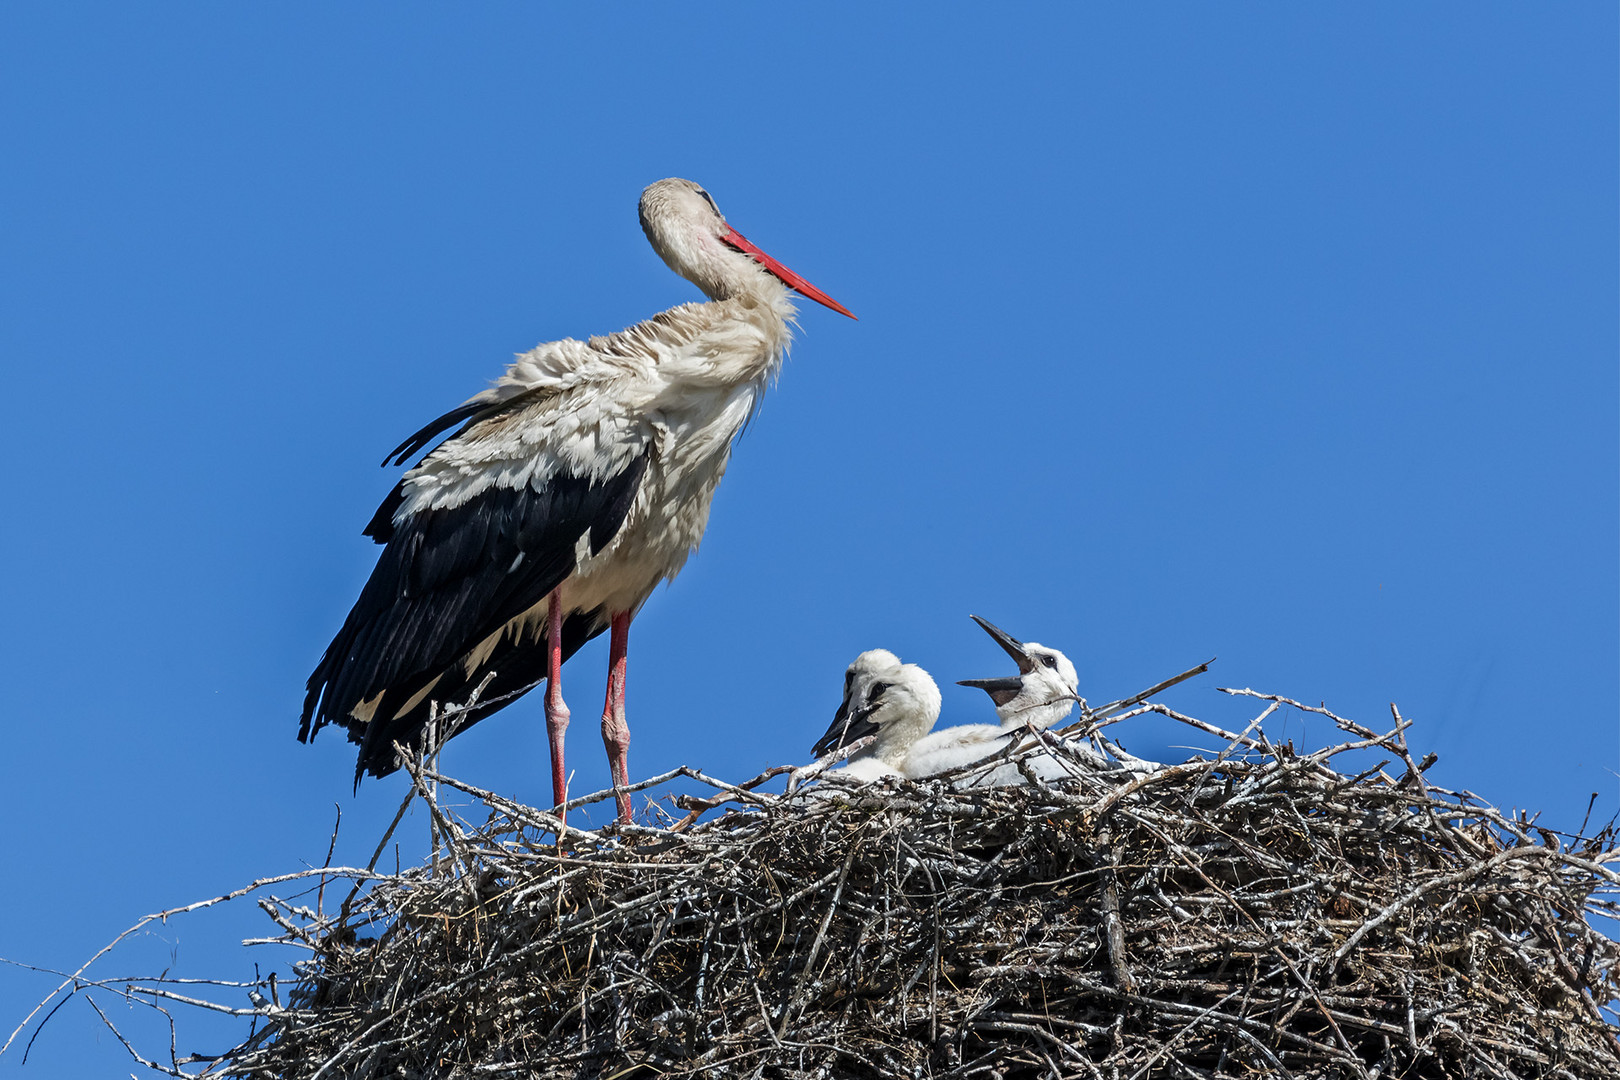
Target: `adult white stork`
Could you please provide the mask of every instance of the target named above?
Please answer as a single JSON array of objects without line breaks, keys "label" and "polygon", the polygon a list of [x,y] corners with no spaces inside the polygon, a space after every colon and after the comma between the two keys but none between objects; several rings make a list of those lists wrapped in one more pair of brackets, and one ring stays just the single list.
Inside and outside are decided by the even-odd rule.
[{"label": "adult white stork", "polygon": [[384,775],[399,767],[393,745],[419,746],[433,701],[457,703],[483,684],[481,703],[457,717],[460,731],[544,680],[554,798],[566,801],[563,738],[570,717],[560,691],[560,665],[587,640],[611,628],[609,679],[602,723],[622,820],[630,817],[624,696],[628,624],[658,583],[673,578],[699,543],[734,441],[753,413],[791,343],[792,290],[854,319],[850,312],[748,241],[727,223],[707,191],[691,181],[671,178],[652,184],[640,195],[640,220],[650,243],[668,265],[703,291],[709,302],[684,304],[613,335],[547,343],[519,356],[494,385],[410,436],[384,462],[402,464],[444,431],[462,426],[406,473],[364,531],[385,548],[353,608],[309,680],[299,735],[306,742],[326,723],[341,724],[360,749],[356,775]]}]

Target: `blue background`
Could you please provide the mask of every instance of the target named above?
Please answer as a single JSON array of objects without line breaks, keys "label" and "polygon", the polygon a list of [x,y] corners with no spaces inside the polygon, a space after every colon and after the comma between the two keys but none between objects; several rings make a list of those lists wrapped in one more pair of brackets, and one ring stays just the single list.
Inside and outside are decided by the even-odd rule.
[{"label": "blue background", "polygon": [[[478,390],[535,342],[613,330],[697,295],[647,248],[634,216],[640,188],[669,174],[699,180],[741,231],[862,316],[858,324],[806,303],[800,341],[719,492],[704,549],[634,624],[629,689],[633,776],[688,763],[734,779],[804,757],[837,703],[842,667],[861,649],[885,645],[949,682],[1009,667],[967,613],[1068,651],[1093,702],[1123,696],[1214,655],[1214,672],[1165,696],[1182,710],[1239,727],[1259,708],[1215,693],[1230,684],[1298,696],[1377,727],[1399,702],[1437,779],[1568,828],[1617,811],[1616,10],[1607,4],[1219,5],[776,6],[260,5],[10,4],[0,19],[0,384],[9,431],[0,527],[0,674],[6,687],[0,957],[71,968],[139,916],[323,859],[337,803],[345,816],[336,861],[363,863],[403,794],[401,777],[348,790],[354,755],[333,731],[306,748],[293,741],[304,680],[368,574],[376,552],[358,531],[398,475],[375,464],[403,436]],[[273,928],[249,906],[145,933],[96,971],[234,977],[288,957],[234,944]],[[444,767],[474,783],[535,802],[548,795],[539,701],[526,701],[450,745]],[[123,1051],[75,1001],[44,1031],[26,1071],[7,1053],[0,1075],[64,1077],[127,1071]],[[569,666],[576,790],[607,781],[596,725],[606,651],[598,641]],[[0,1030],[9,1032],[51,981],[0,967]],[[1194,732],[1146,722],[1120,732],[1137,753],[1180,759]],[[186,1018],[180,1049],[221,1050],[239,1029]],[[947,684],[944,722],[986,719],[983,695]],[[1315,747],[1333,732],[1294,714],[1271,730]],[[118,1007],[156,1053],[167,1036]],[[427,833],[416,815],[404,824],[407,859]]]}]

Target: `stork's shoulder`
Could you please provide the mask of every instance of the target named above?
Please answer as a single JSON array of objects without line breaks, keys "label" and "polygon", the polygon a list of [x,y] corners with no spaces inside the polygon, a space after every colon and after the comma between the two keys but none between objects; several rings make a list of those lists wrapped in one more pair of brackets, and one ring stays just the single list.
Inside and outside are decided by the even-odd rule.
[{"label": "stork's shoulder", "polygon": [[712,331],[723,319],[723,314],[715,310],[719,305],[711,302],[682,304],[617,332],[590,338],[584,345],[599,355],[633,363],[656,364],[673,353],[686,348]]},{"label": "stork's shoulder", "polygon": [[596,338],[587,343],[572,338],[544,343],[517,356],[507,370],[485,391],[470,400],[495,404],[523,396],[532,397],[564,392],[581,387],[607,385],[643,375],[642,368],[627,357],[615,355],[595,347]]},{"label": "stork's shoulder", "polygon": [[453,491],[452,503],[488,487],[542,487],[551,476],[566,475],[594,481],[619,473],[644,452],[650,437],[650,425],[619,397],[587,387],[521,398],[477,421],[435,449],[404,477],[412,498],[411,505],[441,505]]},{"label": "stork's shoulder", "polygon": [[664,381],[739,382],[753,380],[773,369],[791,344],[791,321],[795,312],[790,302],[772,303],[769,298],[741,296],[722,300],[683,304],[614,334],[591,338],[585,345],[605,358],[644,366]]},{"label": "stork's shoulder", "polygon": [[460,409],[475,410],[468,426],[429,455],[423,464],[434,461],[467,465],[514,457],[528,457],[543,449],[559,450],[571,439],[582,436],[611,444],[629,433],[637,406],[655,393],[646,365],[593,348],[592,343],[564,339],[542,344],[517,357],[511,366],[487,389],[468,400]]}]

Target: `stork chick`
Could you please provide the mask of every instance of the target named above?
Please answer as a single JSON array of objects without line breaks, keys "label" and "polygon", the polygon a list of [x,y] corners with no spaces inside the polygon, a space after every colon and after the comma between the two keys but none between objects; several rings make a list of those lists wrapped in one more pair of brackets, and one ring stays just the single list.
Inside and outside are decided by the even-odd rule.
[{"label": "stork chick", "polygon": [[901,664],[895,655],[884,649],[864,651],[846,670],[844,697],[827,732],[817,742],[812,750],[818,757],[869,735],[876,737],[873,744],[832,773],[863,782],[902,775],[901,766],[912,746],[931,730],[940,713],[941,695],[932,677],[917,664]]},{"label": "stork chick", "polygon": [[958,684],[983,689],[990,696],[1003,728],[1010,729],[1027,726],[1035,730],[1045,730],[1067,717],[1079,700],[1077,693],[1078,677],[1075,667],[1062,652],[1033,642],[1022,642],[981,617],[973,614],[972,619],[1017,663],[1019,675],[1000,678],[960,680]]},{"label": "stork chick", "polygon": [[[914,780],[950,772],[998,755],[1022,739],[1026,731],[1047,729],[1067,716],[1075,706],[1078,677],[1074,666],[1062,652],[1034,643],[1024,643],[977,615],[971,617],[1015,660],[1021,674],[1004,678],[963,680],[960,684],[984,689],[991,698],[1000,721],[999,725],[981,724],[955,726],[934,732],[914,745],[903,766],[906,775]],[[1017,786],[1027,781],[1015,764],[1007,763],[962,779],[960,787]],[[1045,752],[1028,758],[1028,766],[1044,779],[1059,779],[1071,773],[1072,766]],[[1106,760],[1086,747],[1070,747],[1091,770],[1108,768]]]},{"label": "stork chick", "polygon": [[[1019,676],[991,679],[960,680],[958,684],[985,689],[995,706],[1003,730],[1009,731],[1027,726],[1039,732],[1066,719],[1077,703],[1085,704],[1077,693],[1078,677],[1073,664],[1061,651],[1033,642],[1023,643],[977,615],[971,617],[1018,663]],[[1095,749],[1071,740],[1068,745],[1071,751],[1094,770],[1123,770],[1137,773],[1150,772],[1163,767],[1160,763],[1135,757],[1096,731],[1089,737]],[[1043,763],[1057,764],[1049,754],[1033,759],[1037,773],[1046,778]],[[1005,778],[1005,772],[993,774]]]}]

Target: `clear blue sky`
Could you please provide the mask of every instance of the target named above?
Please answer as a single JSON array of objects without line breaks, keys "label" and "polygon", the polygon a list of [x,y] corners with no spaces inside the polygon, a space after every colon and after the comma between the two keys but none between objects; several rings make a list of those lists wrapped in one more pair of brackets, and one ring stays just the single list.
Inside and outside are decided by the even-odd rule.
[{"label": "clear blue sky", "polygon": [[[885,645],[949,682],[1007,667],[968,612],[1069,652],[1093,701],[1122,696],[1213,655],[1215,671],[1167,696],[1179,708],[1232,724],[1254,713],[1212,689],[1237,684],[1317,701],[1375,726],[1397,701],[1440,762],[1430,776],[1572,828],[1596,791],[1602,818],[1617,811],[1617,13],[1611,4],[1231,4],[662,6],[55,4],[9,5],[0,19],[0,380],[9,428],[0,660],[7,689],[0,956],[71,967],[138,916],[323,858],[336,803],[345,813],[338,860],[363,861],[403,792],[398,776],[350,794],[352,750],[331,730],[309,748],[294,742],[303,683],[376,557],[359,531],[397,475],[375,465],[404,435],[476,391],[536,342],[613,330],[697,295],[647,248],[634,213],[639,189],[664,175],[699,180],[744,233],[861,315],[857,324],[807,304],[799,344],[721,487],[703,550],[634,624],[629,691],[633,775],[690,763],[733,778],[803,757],[836,706],[842,668],[859,650]],[[450,745],[448,770],[512,796],[545,799],[545,742],[538,701],[526,701]],[[146,936],[104,974],[165,966],[198,977],[286,963],[230,944],[270,926],[247,910]],[[123,1071],[122,1052],[76,1001],[42,1037],[26,1070],[0,1058],[0,1076],[65,1077]],[[606,781],[596,723],[605,651],[599,641],[569,666],[577,786]],[[46,986],[39,977],[0,968],[0,1028],[8,1030]],[[1147,724],[1123,733],[1136,752],[1175,759],[1189,732]],[[985,719],[983,695],[947,685],[944,722]],[[1331,732],[1293,718],[1277,732],[1319,746]]]}]

